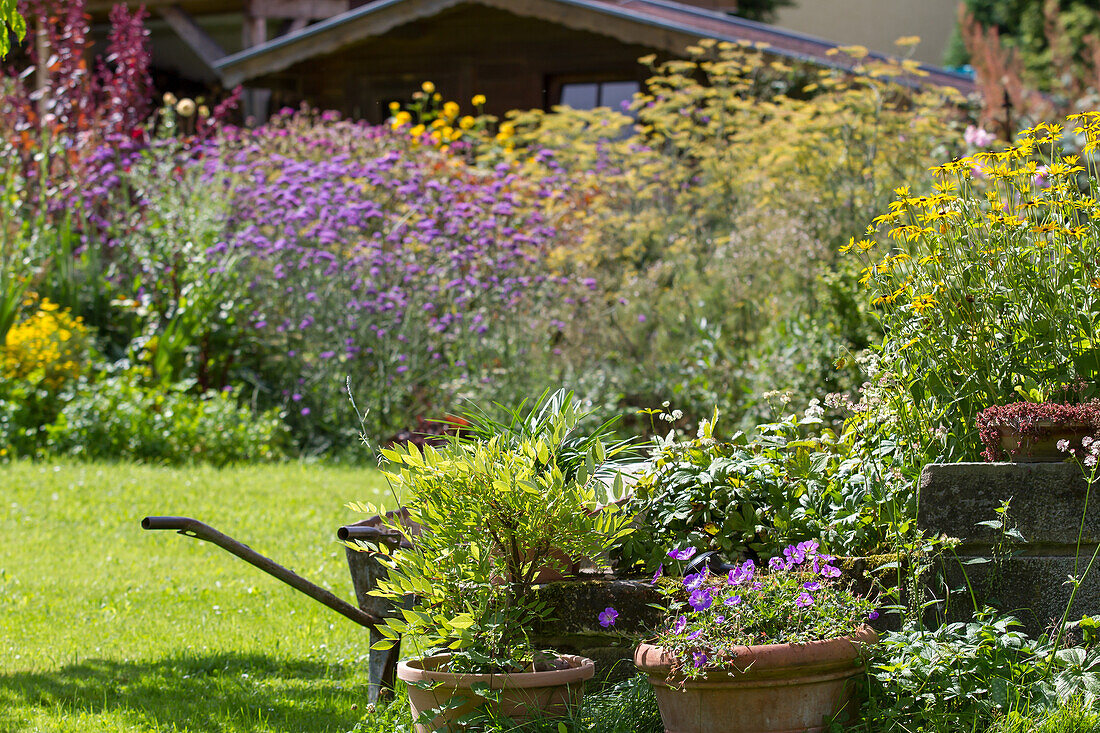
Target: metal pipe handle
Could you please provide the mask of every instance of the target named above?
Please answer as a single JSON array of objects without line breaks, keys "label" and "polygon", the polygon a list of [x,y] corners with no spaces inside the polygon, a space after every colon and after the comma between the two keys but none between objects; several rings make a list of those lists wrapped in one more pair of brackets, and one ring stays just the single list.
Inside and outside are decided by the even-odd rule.
[{"label": "metal pipe handle", "polygon": [[353,621],[367,627],[372,627],[383,623],[382,619],[350,604],[323,588],[305,579],[253,550],[249,547],[201,522],[188,517],[150,516],[141,520],[142,528],[148,530],[174,530],[183,535],[209,542],[269,574]]}]

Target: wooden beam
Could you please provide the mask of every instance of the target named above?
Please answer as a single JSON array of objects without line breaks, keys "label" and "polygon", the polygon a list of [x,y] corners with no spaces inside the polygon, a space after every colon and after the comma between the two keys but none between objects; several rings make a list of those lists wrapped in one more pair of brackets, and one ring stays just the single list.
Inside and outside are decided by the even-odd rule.
[{"label": "wooden beam", "polygon": [[213,63],[227,55],[223,48],[201,28],[190,15],[177,5],[158,7],[158,12],[173,30],[199,58],[209,69],[217,73]]},{"label": "wooden beam", "polygon": [[285,69],[299,62],[332,52],[366,38],[382,34],[392,29],[419,19],[433,16],[445,9],[460,4],[464,0],[410,0],[406,2],[395,2],[385,3],[374,12],[322,28],[323,22],[296,38],[287,38],[285,42],[273,41],[278,45],[267,52],[254,56],[247,56],[247,50],[234,56],[245,56],[238,62],[232,63],[233,56],[226,60],[232,62],[222,67],[222,74],[226,84],[232,86],[256,77]]},{"label": "wooden beam", "polygon": [[250,11],[253,16],[266,18],[281,19],[304,17],[310,19],[320,19],[332,17],[350,9],[350,0],[252,0]]},{"label": "wooden beam", "polygon": [[242,44],[245,49],[262,44],[267,41],[267,19],[246,13],[243,18],[242,29]]},{"label": "wooden beam", "polygon": [[303,29],[309,25],[311,19],[308,17],[299,17],[294,19],[287,30],[285,35],[295,33]]}]

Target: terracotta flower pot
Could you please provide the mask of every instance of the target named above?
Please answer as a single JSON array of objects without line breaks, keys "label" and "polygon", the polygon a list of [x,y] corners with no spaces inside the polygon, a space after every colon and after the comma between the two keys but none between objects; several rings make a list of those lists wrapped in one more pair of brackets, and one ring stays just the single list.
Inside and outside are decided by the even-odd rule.
[{"label": "terracotta flower pot", "polygon": [[798,644],[763,645],[737,648],[736,669],[711,671],[705,678],[688,680],[671,688],[667,680],[672,658],[663,648],[644,643],[636,649],[634,660],[636,667],[647,675],[655,690],[666,733],[816,733],[827,729],[828,722],[843,710],[851,698],[858,677],[863,671],[861,647],[877,642],[877,634],[867,626],[852,636]]},{"label": "terracotta flower pot", "polygon": [[[571,666],[563,670],[501,674],[459,674],[442,671],[451,655],[444,654],[405,662],[398,664],[397,677],[407,683],[410,706],[414,722],[424,712],[440,708],[454,698],[463,698],[460,705],[439,713],[429,725],[415,724],[417,733],[431,733],[438,730],[451,731],[449,723],[483,705],[497,714],[520,720],[533,717],[563,715],[580,706],[586,681],[594,676],[595,668],[592,660],[576,656],[564,655],[560,657]],[[499,700],[491,701],[473,691],[473,686],[487,685],[488,689],[500,691]],[[432,682],[437,686],[425,690]]]},{"label": "terracotta flower pot", "polygon": [[996,426],[1002,450],[1012,462],[1059,462],[1069,459],[1069,453],[1057,449],[1057,443],[1062,440],[1068,441],[1070,449],[1081,450],[1083,437],[1094,435],[1095,430],[1093,426],[1087,423],[1056,423],[1049,421],[1039,421],[1032,428],[1032,432],[1022,433],[1014,428],[1002,425]]}]

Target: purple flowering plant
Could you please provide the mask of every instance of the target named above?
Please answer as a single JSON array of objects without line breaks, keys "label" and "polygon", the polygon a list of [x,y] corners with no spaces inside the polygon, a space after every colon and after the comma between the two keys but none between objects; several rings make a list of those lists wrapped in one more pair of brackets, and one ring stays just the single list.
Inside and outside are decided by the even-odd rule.
[{"label": "purple flowering plant", "polygon": [[666,620],[655,638],[655,643],[671,652],[676,659],[671,676],[701,676],[709,669],[721,669],[731,665],[741,646],[786,643],[798,643],[849,635],[877,616],[873,601],[854,593],[835,564],[835,558],[821,551],[817,541],[806,541],[788,546],[765,566],[759,566],[751,559],[737,565],[727,573],[716,575],[706,570],[681,579],[664,576],[657,585],[666,599]]}]

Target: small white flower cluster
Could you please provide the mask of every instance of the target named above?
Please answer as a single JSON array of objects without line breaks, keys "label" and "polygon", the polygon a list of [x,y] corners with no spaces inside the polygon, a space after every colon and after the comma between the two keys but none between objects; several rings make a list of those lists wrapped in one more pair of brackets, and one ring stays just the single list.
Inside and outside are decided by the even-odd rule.
[{"label": "small white flower cluster", "polygon": [[683,417],[683,411],[676,409],[670,410],[670,402],[665,400],[662,404],[663,411],[658,416],[659,420],[667,422],[671,424],[676,422]]},{"label": "small white flower cluster", "polygon": [[[1081,445],[1085,454],[1082,463],[1088,468],[1093,469],[1097,467],[1098,459],[1100,456],[1100,440],[1096,440],[1091,436],[1084,436],[1081,441]],[[1062,439],[1056,442],[1057,449],[1062,452],[1068,452],[1076,457],[1078,452],[1070,446],[1070,441],[1066,439]]]},{"label": "small white flower cluster", "polygon": [[782,405],[786,405],[790,403],[792,399],[792,394],[788,391],[775,390],[766,392],[762,395],[763,399],[767,401],[778,398]]},{"label": "small white flower cluster", "polygon": [[810,401],[805,411],[804,417],[808,420],[822,420],[826,411],[817,398],[810,399]]}]

